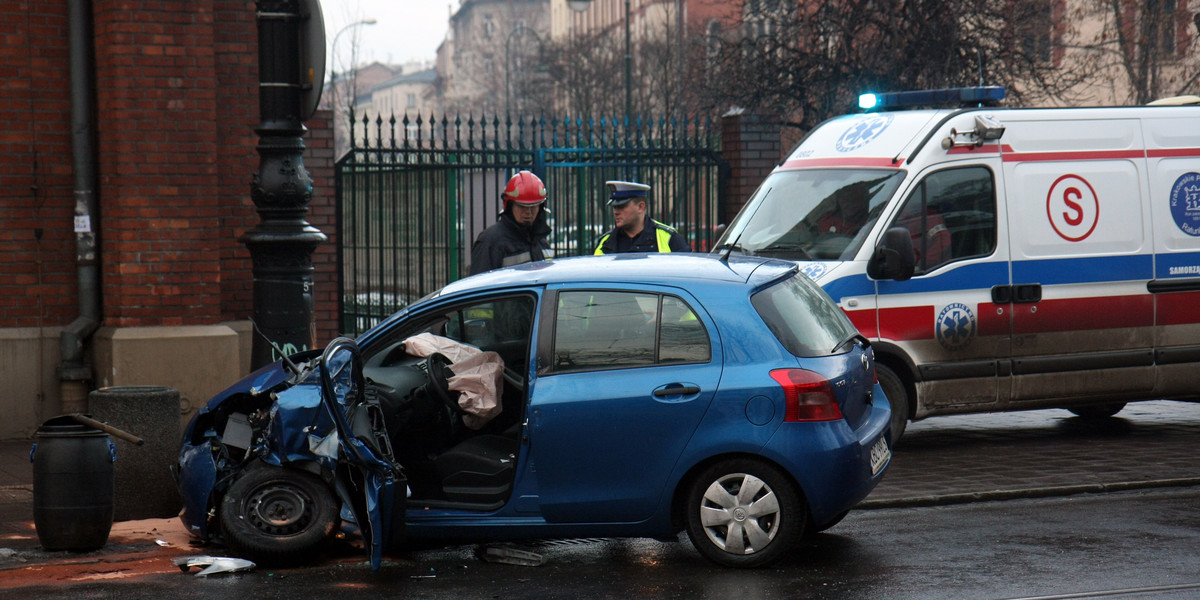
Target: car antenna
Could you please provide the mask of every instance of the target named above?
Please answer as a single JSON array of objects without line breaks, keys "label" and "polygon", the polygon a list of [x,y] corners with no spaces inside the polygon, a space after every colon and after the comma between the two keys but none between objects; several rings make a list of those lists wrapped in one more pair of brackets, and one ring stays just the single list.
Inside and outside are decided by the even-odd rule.
[{"label": "car antenna", "polygon": [[298,373],[300,369],[282,349],[279,345],[268,337],[259,327],[252,317],[247,318],[251,323],[255,332],[265,340],[282,358],[294,373]]},{"label": "car antenna", "polygon": [[[719,260],[724,263],[728,264],[728,260],[734,248],[739,247],[738,242],[747,229],[743,227],[731,244],[728,245],[724,253]],[[774,188],[769,188],[766,192],[747,220],[747,224],[750,223],[757,212],[763,205],[767,197]]]}]

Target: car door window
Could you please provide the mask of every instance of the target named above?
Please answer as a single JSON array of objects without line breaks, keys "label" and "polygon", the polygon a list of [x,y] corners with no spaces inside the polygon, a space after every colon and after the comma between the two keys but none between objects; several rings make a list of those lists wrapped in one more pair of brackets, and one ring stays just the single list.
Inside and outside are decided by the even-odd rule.
[{"label": "car door window", "polygon": [[368,368],[385,367],[406,357],[401,341],[420,333],[431,333],[471,345],[485,351],[495,351],[501,356],[507,369],[518,374],[523,373],[527,362],[528,345],[536,300],[532,296],[520,295],[459,305],[434,312],[412,321],[409,325],[394,332],[383,343],[377,343],[367,357],[366,364]]},{"label": "car door window", "polygon": [[636,367],[665,363],[707,362],[711,357],[711,349],[706,329],[693,310],[679,298],[644,292],[580,291],[559,294],[553,347],[554,371],[558,372]]},{"label": "car door window", "polygon": [[659,338],[659,363],[683,363],[708,362],[712,353],[704,325],[688,305],[680,299],[672,296],[664,296],[662,302],[662,315]]},{"label": "car door window", "polygon": [[996,212],[995,187],[991,171],[984,167],[975,166],[937,171],[924,178],[911,193],[893,225],[907,229],[910,233],[916,258],[916,274],[927,273],[948,262],[971,257],[989,255],[994,251],[996,243]]}]

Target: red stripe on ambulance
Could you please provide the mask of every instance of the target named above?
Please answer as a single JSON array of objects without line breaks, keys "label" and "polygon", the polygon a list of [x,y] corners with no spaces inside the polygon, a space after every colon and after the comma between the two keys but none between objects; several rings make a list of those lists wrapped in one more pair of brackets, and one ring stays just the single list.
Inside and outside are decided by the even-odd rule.
[{"label": "red stripe on ambulance", "polygon": [[1200,320],[1200,313],[1197,309],[1200,305],[1200,292],[1171,292],[1156,295],[1157,303],[1157,324],[1162,326],[1195,324]]}]

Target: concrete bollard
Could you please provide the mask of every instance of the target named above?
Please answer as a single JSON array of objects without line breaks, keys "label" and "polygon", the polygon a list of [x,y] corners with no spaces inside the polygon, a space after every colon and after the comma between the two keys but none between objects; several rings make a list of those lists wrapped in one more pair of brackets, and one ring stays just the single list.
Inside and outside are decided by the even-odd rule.
[{"label": "concrete bollard", "polygon": [[93,418],[142,438],[145,442],[140,447],[122,439],[114,440],[120,460],[114,463],[114,521],[122,521],[152,518],[169,518],[177,515],[183,505],[169,468],[176,462],[180,435],[179,415],[180,394],[177,389],[164,386],[113,386],[92,391],[88,396],[89,412]]}]

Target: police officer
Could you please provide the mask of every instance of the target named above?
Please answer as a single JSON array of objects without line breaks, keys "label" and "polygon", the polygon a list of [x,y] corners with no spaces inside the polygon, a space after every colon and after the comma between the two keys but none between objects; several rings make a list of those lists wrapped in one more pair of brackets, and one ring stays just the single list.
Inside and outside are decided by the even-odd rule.
[{"label": "police officer", "polygon": [[690,248],[687,242],[674,228],[652,219],[646,214],[647,196],[650,186],[641,183],[622,181],[606,181],[611,196],[607,203],[613,210],[616,227],[601,237],[594,254],[599,255],[628,252],[689,252]]},{"label": "police officer", "polygon": [[547,222],[548,211],[544,206],[547,196],[547,191],[541,179],[529,171],[523,170],[510,178],[501,197],[506,204],[497,222],[481,232],[473,244],[471,256],[471,275],[498,268],[550,258],[552,254],[547,238],[551,230]]}]

